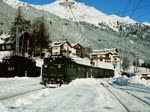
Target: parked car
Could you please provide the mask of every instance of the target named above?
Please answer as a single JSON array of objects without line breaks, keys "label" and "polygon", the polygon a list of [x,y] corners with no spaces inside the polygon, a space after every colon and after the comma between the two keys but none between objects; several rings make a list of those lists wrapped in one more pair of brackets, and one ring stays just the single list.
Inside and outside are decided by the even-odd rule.
[{"label": "parked car", "polygon": [[135,76],[135,73],[131,72],[122,72],[122,76],[124,76],[124,75],[128,77],[132,77]]},{"label": "parked car", "polygon": [[150,80],[150,75],[146,73],[145,74],[141,74],[141,79],[143,79]]}]

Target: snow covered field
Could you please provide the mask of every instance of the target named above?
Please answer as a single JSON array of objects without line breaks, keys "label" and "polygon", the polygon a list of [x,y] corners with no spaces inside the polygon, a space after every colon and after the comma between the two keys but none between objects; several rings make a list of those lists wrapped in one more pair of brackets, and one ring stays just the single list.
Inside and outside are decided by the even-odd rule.
[{"label": "snow covered field", "polygon": [[[77,79],[73,81],[68,85],[64,85],[59,88],[45,88],[41,83],[41,77],[37,78],[22,78],[0,79],[0,112],[150,112],[150,81],[142,80],[142,81],[137,77],[128,78],[126,77],[120,77],[112,79],[95,79],[91,78],[83,79]],[[26,92],[24,91],[28,92],[26,94],[22,94]],[[8,97],[6,96],[10,97],[8,99],[4,99]],[[16,94],[13,98],[12,96]]]}]

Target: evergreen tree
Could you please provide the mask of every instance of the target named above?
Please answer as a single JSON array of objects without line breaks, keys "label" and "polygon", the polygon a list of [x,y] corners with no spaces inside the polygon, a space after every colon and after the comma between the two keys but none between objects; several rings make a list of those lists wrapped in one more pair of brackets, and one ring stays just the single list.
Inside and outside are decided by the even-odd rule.
[{"label": "evergreen tree", "polygon": [[31,22],[23,17],[22,11],[20,7],[19,6],[17,13],[13,24],[10,30],[11,36],[15,36],[16,32],[17,32],[17,28],[18,28],[18,32],[21,33],[26,31],[30,31],[31,26]]},{"label": "evergreen tree", "polygon": [[37,52],[37,50],[40,50],[40,56],[42,52],[42,49],[48,48],[48,44],[50,43],[50,36],[48,31],[44,22],[44,17],[41,18],[36,20],[33,25],[33,30],[32,35],[33,41],[35,52]]},{"label": "evergreen tree", "polygon": [[[30,21],[24,18],[22,12],[22,10],[19,6],[17,13],[16,12],[16,16],[15,18],[12,26],[10,30],[10,33],[11,37],[5,40],[8,41],[13,41],[17,42],[16,41],[19,43],[15,45],[19,47],[16,47],[16,55],[24,55],[26,51],[28,54],[29,43],[30,43],[29,41],[30,37],[28,36],[29,37],[24,37],[25,32],[31,33],[30,32],[31,25]],[[19,37],[23,36],[22,37],[22,38]]]}]

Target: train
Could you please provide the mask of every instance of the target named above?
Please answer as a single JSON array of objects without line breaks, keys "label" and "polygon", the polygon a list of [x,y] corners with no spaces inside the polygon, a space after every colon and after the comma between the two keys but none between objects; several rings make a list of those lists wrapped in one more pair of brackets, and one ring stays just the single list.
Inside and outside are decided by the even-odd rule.
[{"label": "train", "polygon": [[76,61],[74,59],[59,55],[51,55],[50,57],[44,58],[44,60],[42,68],[42,79],[45,85],[50,84],[68,83],[77,78],[86,78],[90,77],[97,78],[106,78],[113,77],[114,75],[114,69],[101,68],[97,67],[90,66],[86,64],[79,63]]},{"label": "train", "polygon": [[0,77],[8,78],[13,77],[17,77],[15,76],[22,77],[26,77],[24,76],[31,77],[39,77],[41,74],[41,68],[36,66],[36,64],[35,60],[22,56],[19,56],[16,55],[12,56],[7,56],[2,59],[2,62],[0,62]]}]

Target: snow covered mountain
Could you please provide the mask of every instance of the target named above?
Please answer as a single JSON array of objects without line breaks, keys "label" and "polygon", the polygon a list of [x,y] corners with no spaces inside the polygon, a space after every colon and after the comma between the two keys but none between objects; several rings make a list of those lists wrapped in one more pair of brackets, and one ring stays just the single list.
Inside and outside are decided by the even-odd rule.
[{"label": "snow covered mountain", "polygon": [[[106,29],[104,28],[108,27],[114,30],[114,31],[118,31],[119,30],[118,25],[120,23],[130,24],[134,24],[137,22],[127,17],[123,18],[115,15],[108,15],[103,13],[99,11],[93,7],[86,6],[85,4],[76,2],[77,1],[70,0],[74,2],[75,3],[71,6],[71,10],[67,7],[62,6],[59,4],[64,2],[64,0],[58,0],[50,4],[44,5],[29,5],[31,6],[41,10],[47,11],[62,18],[67,19],[74,21],[82,21],[93,24],[94,25],[101,28]],[[26,3],[22,2],[18,0],[4,0],[4,2],[15,8],[18,8],[20,6],[24,6],[28,4]]]},{"label": "snow covered mountain", "polygon": [[[83,21],[96,25],[98,27],[100,27],[101,22],[102,23],[111,28],[115,30],[119,30],[117,28],[118,22],[121,23],[131,24],[135,24],[136,22],[128,17],[122,18],[118,16],[114,15],[108,15],[101,12],[97,10],[93,7],[86,6],[85,4],[81,3],[80,3],[73,1],[74,3],[75,4],[71,6],[71,10],[67,7],[62,6],[59,4],[64,2],[64,0],[57,0],[59,1],[55,1],[54,3],[41,6],[34,6],[38,9],[44,10],[52,13],[63,18],[76,21],[76,20],[79,21]],[[72,9],[72,13],[71,11]]]},{"label": "snow covered mountain", "polygon": [[19,0],[3,0],[3,1],[14,8],[19,8],[17,7],[22,6],[28,3],[24,3]]},{"label": "snow covered mountain", "polygon": [[[21,6],[22,11],[24,18],[33,22],[37,19],[44,17],[45,19],[46,26],[50,34],[50,37],[52,41],[57,41],[66,39],[70,42],[72,43],[76,43],[81,42],[84,47],[93,49],[114,48],[118,48],[122,55],[134,60],[137,51],[139,58],[146,60],[149,60],[150,51],[149,53],[150,45],[150,27],[147,23],[145,24],[136,23],[136,22],[128,17],[124,18],[119,17],[115,15],[108,15],[101,12],[92,7],[87,6],[82,3],[75,2],[75,4],[71,7],[72,11],[68,8],[62,6],[58,4],[61,3],[65,0],[58,0],[50,4],[40,6],[38,5],[33,5],[22,2],[18,0],[0,0],[0,9],[1,7],[0,14],[0,34],[1,32],[2,31],[8,33],[8,32],[14,21],[18,7]],[[138,49],[135,49],[136,43],[138,44]],[[138,41],[135,42],[135,38],[134,37],[138,38]],[[78,25],[76,22],[74,21],[78,21]],[[72,14],[73,11],[73,16]]]}]

